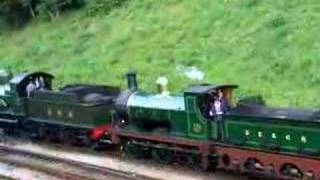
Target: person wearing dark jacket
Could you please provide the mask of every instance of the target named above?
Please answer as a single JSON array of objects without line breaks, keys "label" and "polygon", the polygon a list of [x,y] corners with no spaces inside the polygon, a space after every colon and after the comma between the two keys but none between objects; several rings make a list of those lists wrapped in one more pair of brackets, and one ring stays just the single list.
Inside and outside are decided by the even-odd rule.
[{"label": "person wearing dark jacket", "polygon": [[222,92],[220,91],[218,96],[216,95],[213,96],[213,102],[210,102],[210,106],[209,115],[210,117],[222,115],[226,113],[229,109],[230,108],[228,102],[224,97]]},{"label": "person wearing dark jacket", "polygon": [[211,103],[212,104],[211,107],[209,114],[212,117],[216,117],[214,118],[217,122],[218,128],[218,137],[219,139],[223,139],[223,116],[230,108],[229,104],[227,100],[223,95],[223,93],[220,89],[218,92],[218,95],[215,95],[214,98],[213,104]]}]

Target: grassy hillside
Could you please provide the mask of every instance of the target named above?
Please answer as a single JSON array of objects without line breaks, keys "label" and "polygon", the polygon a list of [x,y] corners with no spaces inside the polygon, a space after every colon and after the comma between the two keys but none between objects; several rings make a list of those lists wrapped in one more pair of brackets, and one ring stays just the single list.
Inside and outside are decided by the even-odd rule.
[{"label": "grassy hillside", "polygon": [[56,75],[58,85],[79,81],[83,82],[121,85],[125,86],[122,75],[129,69],[134,67],[139,73],[140,87],[150,90],[155,90],[155,80],[161,72],[170,78],[170,91],[177,91],[188,84],[196,83],[176,72],[176,66],[181,65],[189,66],[194,65],[206,73],[204,82],[231,82],[241,85],[238,97],[248,94],[262,94],[269,104],[279,106],[319,107],[320,73],[320,2],[316,0],[239,0],[235,1],[227,0],[187,0],[132,0],[124,6],[116,9],[108,15],[100,13],[93,16],[87,16],[88,7],[65,15],[52,22],[34,21],[24,29],[10,32],[2,30],[0,34],[0,66],[10,68],[15,72],[20,71],[41,70],[48,71]]}]

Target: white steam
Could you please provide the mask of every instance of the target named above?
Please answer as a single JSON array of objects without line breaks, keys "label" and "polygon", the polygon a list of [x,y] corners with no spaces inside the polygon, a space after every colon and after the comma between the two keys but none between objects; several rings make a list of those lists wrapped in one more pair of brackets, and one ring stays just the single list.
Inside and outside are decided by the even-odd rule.
[{"label": "white steam", "polygon": [[177,72],[182,74],[188,78],[188,79],[201,81],[202,80],[203,80],[205,75],[203,71],[202,71],[198,68],[196,66],[192,66],[188,67],[183,65],[179,65],[175,67]]}]

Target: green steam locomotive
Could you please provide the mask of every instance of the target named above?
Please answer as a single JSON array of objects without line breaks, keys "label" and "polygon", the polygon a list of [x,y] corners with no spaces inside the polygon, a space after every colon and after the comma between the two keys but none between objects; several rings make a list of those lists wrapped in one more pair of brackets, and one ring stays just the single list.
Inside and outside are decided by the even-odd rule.
[{"label": "green steam locomotive", "polygon": [[75,144],[79,143],[83,143],[87,144],[105,142],[111,143],[109,136],[111,117],[110,111],[113,107],[113,99],[119,94],[120,89],[116,87],[77,84],[69,85],[57,90],[52,90],[52,81],[54,77],[50,74],[42,72],[26,73],[19,74],[13,77],[10,73],[3,71],[0,74],[0,123],[5,130],[11,133],[18,134],[22,131],[33,139],[41,139],[48,138],[53,141],[67,141]]},{"label": "green steam locomotive", "polygon": [[[156,94],[144,92],[138,89],[134,74],[128,74],[128,85],[130,90],[122,92],[119,96],[116,106],[120,121],[120,128],[117,134],[122,140],[124,151],[136,157],[151,157],[163,163],[179,162],[189,164],[201,164],[204,169],[219,168],[258,173],[275,178],[314,178],[319,176],[320,170],[319,157],[320,145],[318,140],[320,136],[319,123],[319,113],[315,111],[284,108],[271,108],[260,104],[241,101],[235,104],[232,101],[233,90],[238,86],[230,84],[221,85],[205,84],[189,87],[180,94],[164,95],[160,93]],[[208,116],[207,110],[213,95],[220,92],[229,106],[222,115]]]},{"label": "green steam locomotive", "polygon": [[[104,143],[120,146],[122,151],[128,155],[137,158],[151,158],[162,163],[177,163],[195,166],[200,164],[203,169],[208,170],[217,168],[259,174],[277,179],[320,179],[320,145],[318,138],[320,134],[319,125],[319,111],[279,108],[272,108],[259,104],[245,101],[233,102],[233,92],[238,86],[231,84],[202,84],[188,87],[180,93],[175,94],[146,92],[139,89],[136,79],[136,73],[132,72],[127,74],[128,90],[122,90],[118,87],[77,84],[69,85],[57,90],[52,90],[52,75],[42,72],[26,73],[13,76],[8,72],[0,71],[0,125],[7,131],[16,134],[26,133],[33,138],[40,139],[49,138],[53,141],[58,142],[66,141],[75,144],[91,144]],[[218,96],[220,100],[220,107],[216,101]]]}]

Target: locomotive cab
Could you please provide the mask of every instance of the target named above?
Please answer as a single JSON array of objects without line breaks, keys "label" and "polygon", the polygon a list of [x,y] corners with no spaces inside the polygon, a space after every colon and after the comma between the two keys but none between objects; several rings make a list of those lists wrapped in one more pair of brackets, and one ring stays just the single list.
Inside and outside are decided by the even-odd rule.
[{"label": "locomotive cab", "polygon": [[[6,95],[10,97],[10,101],[11,107],[14,113],[18,116],[24,116],[25,114],[25,102],[27,98],[28,100],[27,93],[27,86],[32,82],[34,82],[41,79],[43,85],[42,85],[41,89],[49,89],[51,90],[52,81],[53,77],[51,74],[49,74],[42,72],[35,72],[33,73],[25,73],[14,76],[9,83],[10,89],[11,90],[6,92]],[[35,88],[35,90],[40,90],[40,87],[39,89]]]},{"label": "locomotive cab", "polygon": [[27,86],[31,84],[31,83],[34,84],[35,88],[35,90],[44,89],[48,90],[52,90],[52,81],[54,77],[50,74],[42,72],[34,72],[36,73],[22,74],[18,75],[13,78],[10,82],[10,86],[13,91],[16,92],[16,95],[21,98],[23,98],[27,97]]},{"label": "locomotive cab", "polygon": [[214,111],[214,103],[215,99],[220,101],[222,103],[222,107],[221,111],[223,111],[223,114],[227,113],[232,106],[233,108],[233,103],[232,99],[233,95],[233,90],[238,87],[236,86],[238,85],[217,85],[203,84],[205,85],[194,86],[196,87],[192,87],[187,91],[190,93],[196,96],[197,100],[197,104],[198,108],[202,115],[205,119],[212,119],[217,115]]},{"label": "locomotive cab", "polygon": [[188,118],[188,135],[193,138],[200,139],[220,139],[219,132],[219,122],[218,120],[222,118],[221,113],[220,116],[214,112],[210,114],[211,110],[215,108],[213,100],[213,96],[218,96],[219,93],[222,98],[224,102],[228,108],[225,108],[223,114],[227,113],[232,105],[232,95],[233,89],[238,87],[235,85],[219,85],[205,84],[203,85],[193,86],[187,89],[184,93],[185,103],[186,107],[186,111]]}]

